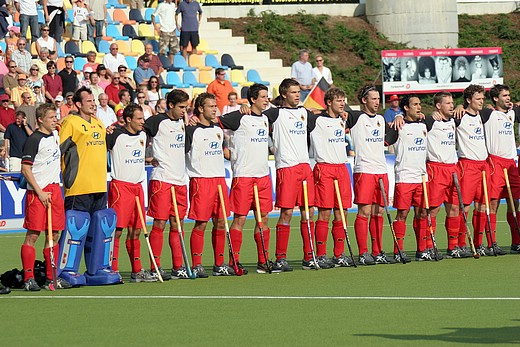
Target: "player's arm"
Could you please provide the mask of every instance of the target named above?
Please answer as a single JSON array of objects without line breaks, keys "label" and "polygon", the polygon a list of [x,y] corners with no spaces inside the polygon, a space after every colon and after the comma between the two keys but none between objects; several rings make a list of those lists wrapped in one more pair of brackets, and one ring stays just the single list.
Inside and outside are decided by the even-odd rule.
[{"label": "player's arm", "polygon": [[427,130],[428,131],[430,131],[433,127],[434,124],[436,120],[432,117],[434,116],[429,116],[425,118],[424,123],[426,124]]},{"label": "player's arm", "polygon": [[387,146],[395,144],[397,141],[399,134],[398,130],[393,127],[389,125],[385,121],[385,145]]},{"label": "player's arm", "polygon": [[355,125],[363,112],[361,111],[357,111],[353,110],[348,112],[348,117],[346,117],[345,123],[345,127],[348,129],[352,129]]},{"label": "player's arm", "polygon": [[39,143],[39,139],[33,137],[29,137],[24,145],[22,159],[22,166],[21,171],[28,183],[33,189],[36,194],[45,207],[52,202],[51,193],[47,192],[44,192],[37,182],[34,176],[32,171],[32,167],[33,163],[38,151]]},{"label": "player's arm", "polygon": [[[486,124],[490,117],[492,112],[493,112],[493,109],[485,108],[483,108],[479,113],[483,124]],[[516,118],[516,111],[515,114],[515,121],[518,122],[520,121]]]},{"label": "player's arm", "polygon": [[186,136],[185,143],[185,154],[189,153],[193,140],[194,133],[197,128],[197,126],[187,126],[185,129],[185,138]]},{"label": "player's arm", "polygon": [[219,117],[217,119],[218,124],[224,129],[235,131],[240,127],[241,120],[244,115],[239,111],[235,111],[230,113],[229,113]]}]

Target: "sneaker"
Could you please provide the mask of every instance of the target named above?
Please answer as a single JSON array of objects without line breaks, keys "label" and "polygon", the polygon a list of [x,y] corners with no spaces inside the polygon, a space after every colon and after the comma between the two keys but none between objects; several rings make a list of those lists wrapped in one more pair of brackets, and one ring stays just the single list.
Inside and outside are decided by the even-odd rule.
[{"label": "sneaker", "polygon": [[455,258],[463,258],[462,249],[461,251],[460,247],[456,246],[455,248],[451,250],[449,248],[447,251],[446,256],[448,259]]},{"label": "sneaker", "polygon": [[0,285],[0,295],[5,294],[9,294],[11,291],[9,287],[4,287],[1,283]]},{"label": "sneaker", "polygon": [[238,263],[237,264],[238,269],[241,269],[242,270],[242,274],[245,275],[249,274],[248,273],[248,271],[240,262]]},{"label": "sneaker", "polygon": [[171,275],[172,279],[188,279],[190,278],[187,271],[185,267],[182,267],[176,270],[172,269]]},{"label": "sneaker", "polygon": [[269,272],[269,268],[271,268],[271,271],[273,271],[272,266],[270,262],[262,263],[258,262],[256,272],[260,274],[264,274]]},{"label": "sneaker", "polygon": [[359,264],[362,265],[375,265],[376,263],[375,259],[371,253],[367,252],[366,252],[359,256]]},{"label": "sneaker", "polygon": [[344,254],[342,254],[338,257],[335,257],[335,255],[332,259],[332,263],[333,263],[335,267],[349,267],[354,265],[352,264],[354,264],[352,259]]},{"label": "sneaker", "polygon": [[520,244],[512,244],[511,246],[510,253],[513,254],[520,254]]},{"label": "sneaker", "polygon": [[418,261],[434,261],[434,259],[432,256],[432,254],[429,249],[424,250],[426,251],[420,252],[416,252],[416,255],[415,260]]},{"label": "sneaker", "polygon": [[492,247],[488,248],[490,251],[496,253],[496,255],[506,255],[507,253],[495,243],[494,243]]},{"label": "sneaker", "polygon": [[192,271],[196,274],[197,278],[208,278],[208,276],[204,268],[200,263],[192,268]]},{"label": "sneaker", "polygon": [[215,265],[213,267],[213,276],[235,276],[235,272],[233,268],[227,264],[223,264],[219,266]]},{"label": "sneaker", "polygon": [[480,246],[476,248],[476,252],[481,256],[493,256],[493,254],[492,250],[487,248],[482,245],[480,245]]},{"label": "sneaker", "polygon": [[471,248],[467,246],[462,246],[461,248],[460,246],[461,253],[461,257],[464,258],[473,257],[473,254]]},{"label": "sneaker", "polygon": [[376,264],[394,264],[395,262],[395,260],[386,256],[386,253],[382,251],[382,252],[375,256],[375,260]]},{"label": "sneaker", "polygon": [[285,258],[283,258],[276,261],[273,266],[272,269],[273,272],[289,272],[294,270],[290,267],[290,266]]},{"label": "sneaker", "polygon": [[142,269],[137,273],[131,273],[130,282],[138,283],[141,282],[156,282],[158,279],[158,277],[143,269]]},{"label": "sneaker", "polygon": [[[163,281],[167,281],[171,279],[171,275],[162,269],[162,267],[158,267],[159,271],[160,274],[163,280]],[[152,276],[156,277],[158,278],[157,274],[158,273],[154,270],[151,271]]]},{"label": "sneaker", "polygon": [[[67,281],[59,277],[57,277],[56,281],[56,285],[55,289],[68,289],[72,288],[72,285]],[[54,283],[52,282],[54,281],[47,279],[45,284],[44,287],[45,289],[50,290],[50,286]]]},{"label": "sneaker", "polygon": [[[407,254],[405,252],[401,251],[401,253],[403,257],[405,263],[410,263],[411,261],[411,260]],[[394,261],[397,263],[402,262],[402,261],[401,257],[399,253],[394,253]]]},{"label": "sneaker", "polygon": [[41,289],[36,282],[34,278],[31,278],[26,281],[25,280],[24,287],[25,291],[40,291]]},{"label": "sneaker", "polygon": [[[307,260],[309,261],[302,260],[302,269],[305,270],[317,269],[316,264],[313,259]],[[320,265],[318,260],[318,269]]]},{"label": "sneaker", "polygon": [[320,268],[325,269],[329,269],[335,267],[335,266],[331,260],[325,255],[323,255],[318,257],[318,264]]},{"label": "sneaker", "polygon": [[[433,248],[431,248],[427,250],[430,252],[431,256],[432,259],[435,260],[439,261],[443,259],[444,257],[442,253],[438,250],[437,251],[437,255],[435,253],[435,249]],[[437,256],[437,258],[435,257]]]}]

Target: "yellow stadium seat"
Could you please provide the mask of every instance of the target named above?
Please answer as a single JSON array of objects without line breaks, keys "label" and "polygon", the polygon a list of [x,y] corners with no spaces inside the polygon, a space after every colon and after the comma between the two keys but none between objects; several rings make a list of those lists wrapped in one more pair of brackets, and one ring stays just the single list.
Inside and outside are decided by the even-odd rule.
[{"label": "yellow stadium seat", "polygon": [[143,55],[145,51],[145,47],[144,46],[143,41],[137,39],[133,39],[131,43],[131,50],[139,55]]},{"label": "yellow stadium seat", "polygon": [[138,35],[143,37],[150,38],[158,39],[158,37],[155,33],[153,26],[149,24],[143,23],[142,23],[138,25]]},{"label": "yellow stadium seat", "polygon": [[215,78],[211,71],[204,70],[199,72],[199,82],[201,83],[208,84],[212,82]]},{"label": "yellow stadium seat", "polygon": [[124,54],[122,55],[136,56],[139,54],[132,51],[128,41],[118,40],[116,42],[118,46],[119,50],[119,53]]},{"label": "yellow stadium seat", "polygon": [[215,50],[211,50],[209,47],[207,40],[203,39],[200,39],[199,45],[197,46],[197,50],[206,54],[212,54],[217,55],[219,51]]},{"label": "yellow stadium seat", "polygon": [[211,71],[213,67],[207,66],[206,67],[201,56],[192,54],[192,55],[189,56],[188,63],[190,67],[194,67],[198,69],[200,71]]},{"label": "yellow stadium seat", "polygon": [[194,88],[193,87],[192,92],[193,97],[195,97],[201,94],[206,92],[206,89],[204,88]]},{"label": "yellow stadium seat", "polygon": [[231,75],[230,77],[232,82],[235,82],[243,86],[250,86],[254,84],[254,82],[248,82],[244,76],[241,70],[231,70]]},{"label": "yellow stadium seat", "polygon": [[90,51],[94,51],[94,52],[98,53],[96,46],[90,41],[88,40],[86,40],[81,43],[81,51],[84,55],[85,54]]},{"label": "yellow stadium seat", "polygon": [[32,55],[38,55],[36,48],[36,42],[32,42],[30,47],[30,51]]}]

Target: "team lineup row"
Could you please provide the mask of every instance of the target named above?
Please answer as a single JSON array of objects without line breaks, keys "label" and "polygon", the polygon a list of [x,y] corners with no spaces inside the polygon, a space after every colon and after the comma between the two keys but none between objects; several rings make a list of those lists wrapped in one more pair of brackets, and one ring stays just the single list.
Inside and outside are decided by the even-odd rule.
[{"label": "team lineup row", "polygon": [[[491,91],[494,110],[482,109],[485,89],[474,84],[464,91],[465,113],[456,120],[453,116],[454,107],[451,93],[439,92],[433,98],[437,112],[429,117],[422,116],[419,98],[411,94],[401,99],[402,117],[397,117],[392,129],[378,113],[380,94],[374,86],[363,87],[358,95],[363,110],[345,113],[345,93],[333,87],[325,93],[326,110],[317,116],[299,105],[300,87],[296,81],[287,78],[280,85],[280,107],[268,108],[267,87],[257,84],[248,89],[250,108],[216,118],[216,102],[213,94],[203,93],[196,99],[194,110],[196,125],[187,125],[183,122],[189,102],[188,94],[180,90],[169,92],[167,99],[168,111],[144,121],[142,109],[133,103],[124,109],[125,127],[105,129],[96,118],[92,94],[88,88],[80,88],[73,97],[80,115],[65,118],[58,133],[54,107],[42,105],[37,114],[39,129],[26,143],[21,169],[28,182],[25,226],[28,230],[22,249],[25,290],[40,290],[33,277],[36,239],[44,229],[54,234],[46,242],[44,253],[47,265],[47,288],[121,283],[118,271],[119,242],[123,229],[128,228],[126,243],[132,266],[131,282],[143,282],[179,278],[209,277],[201,263],[208,220],[213,219],[212,240],[214,255],[213,276],[243,275],[248,271],[239,263],[243,228],[248,212],[253,209],[257,220],[254,235],[258,256],[257,273],[292,271],[287,259],[290,224],[295,205],[301,209],[300,229],[303,241],[302,269],[312,269],[407,262],[411,260],[402,250],[408,212],[414,207],[414,229],[417,241],[416,260],[440,260],[442,256],[435,244],[436,216],[443,202],[446,209],[447,257],[455,258],[506,253],[495,244],[496,214],[500,197],[509,197],[508,216],[512,238],[511,253],[520,253],[520,237],[515,213],[520,192],[520,180],[515,162],[516,150],[512,123],[520,118],[517,109],[511,106],[508,86],[495,86]],[[383,216],[387,201],[388,183],[384,144],[394,144],[396,150],[394,206],[398,213],[393,223],[387,210],[394,238],[394,257],[387,256],[382,247]],[[350,257],[345,255],[345,243],[348,239],[345,214],[352,201],[351,181],[346,168],[345,128],[349,129],[356,152],[354,163],[353,201],[358,207],[354,228],[359,254],[356,265],[349,242]],[[271,182],[268,172],[268,136],[273,140],[276,169],[276,206],[281,209],[276,229],[275,262],[269,262],[270,231],[267,216],[273,207]],[[141,183],[145,178],[144,153],[147,137],[151,137],[154,157],[149,187],[148,215],[154,219],[150,235],[144,230],[144,196]],[[173,268],[171,274],[161,268],[164,231],[168,220]],[[152,256],[151,273],[141,265],[139,235],[143,229]],[[190,239],[191,260],[184,247],[182,218],[186,215],[195,222]],[[468,248],[464,239],[469,233],[465,219],[472,201],[475,206],[472,219],[474,237]],[[224,177],[224,157],[231,161],[233,176],[229,197]],[[110,153],[112,179],[107,195],[105,182],[107,149]],[[331,213],[334,256],[329,260],[326,254]],[[87,271],[83,274],[77,272],[84,247]],[[234,132],[229,146],[223,146],[224,128]],[[308,152],[308,139],[317,164],[311,169]],[[65,196],[63,201],[59,187],[60,160]],[[229,244],[229,265],[224,261],[226,236]],[[230,227],[227,222],[230,210],[235,214]],[[487,248],[482,245],[483,232],[487,231]],[[371,253],[368,248],[368,232],[371,236]],[[314,208],[318,210],[314,223]]]}]

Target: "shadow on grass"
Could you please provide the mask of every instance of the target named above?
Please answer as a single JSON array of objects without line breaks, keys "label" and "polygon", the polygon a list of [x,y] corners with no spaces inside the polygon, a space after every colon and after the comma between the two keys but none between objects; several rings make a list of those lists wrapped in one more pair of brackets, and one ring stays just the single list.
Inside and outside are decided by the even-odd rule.
[{"label": "shadow on grass", "polygon": [[355,336],[372,337],[379,337],[393,340],[412,341],[437,341],[446,342],[452,344],[456,343],[473,344],[520,344],[520,326],[513,326],[509,327],[485,328],[442,328],[450,331],[446,333],[436,335],[404,334],[354,334]]}]

